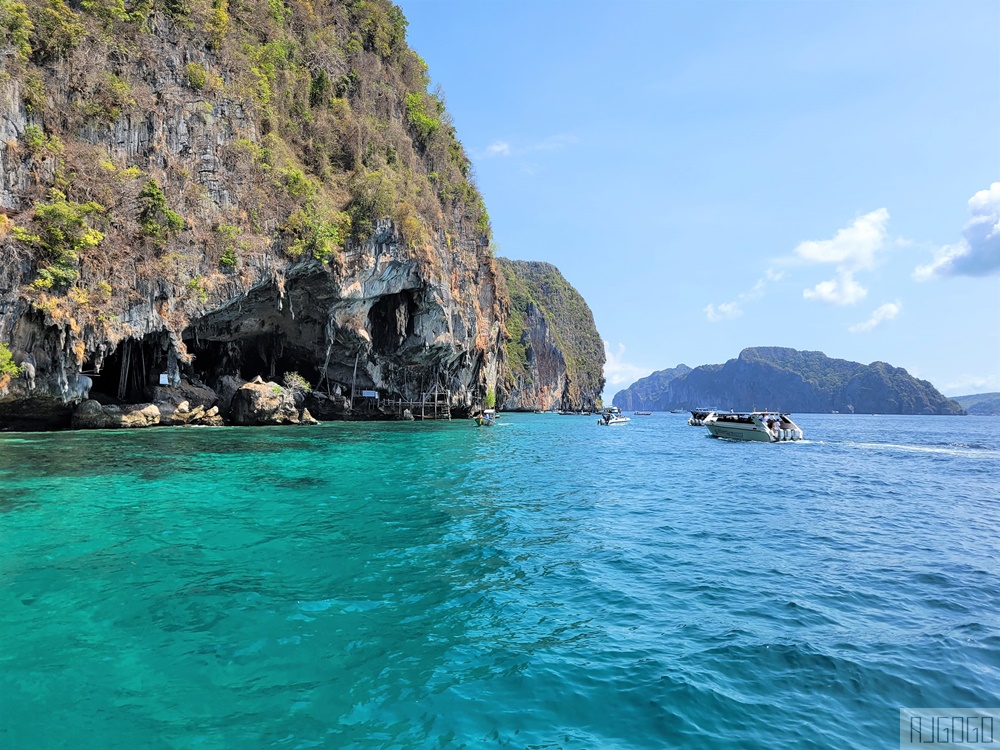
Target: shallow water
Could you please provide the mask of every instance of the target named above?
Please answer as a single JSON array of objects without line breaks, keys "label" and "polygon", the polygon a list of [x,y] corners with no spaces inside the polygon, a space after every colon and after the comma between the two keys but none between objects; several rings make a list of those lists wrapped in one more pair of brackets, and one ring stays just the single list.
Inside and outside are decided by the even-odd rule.
[{"label": "shallow water", "polygon": [[710,439],[681,415],[657,414],[620,427],[597,427],[596,418],[505,414],[495,429],[452,424],[328,424],[311,428],[167,428],[144,431],[0,435],[0,748],[371,748],[407,747],[658,748],[896,748],[899,706],[1000,706],[1000,420],[984,418],[795,415],[808,440],[793,444],[749,444]]}]

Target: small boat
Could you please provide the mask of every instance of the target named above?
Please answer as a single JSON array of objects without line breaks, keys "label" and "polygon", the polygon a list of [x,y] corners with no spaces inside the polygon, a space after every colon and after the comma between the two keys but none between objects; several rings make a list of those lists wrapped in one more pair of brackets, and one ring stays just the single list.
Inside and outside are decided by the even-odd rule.
[{"label": "small boat", "polygon": [[768,442],[798,441],[803,439],[803,432],[786,414],[778,412],[755,411],[747,413],[711,413],[704,418],[703,422],[713,437],[726,438],[738,440]]},{"label": "small boat", "polygon": [[598,425],[610,426],[626,424],[630,422],[629,418],[622,415],[619,408],[614,406],[604,409],[598,421]]},{"label": "small boat", "polygon": [[653,413],[650,411],[636,411],[635,410],[634,415],[639,416],[649,416]]},{"label": "small boat", "polygon": [[477,425],[481,427],[486,426],[493,426],[496,422],[496,414],[495,409],[485,409],[483,413],[475,418]]}]

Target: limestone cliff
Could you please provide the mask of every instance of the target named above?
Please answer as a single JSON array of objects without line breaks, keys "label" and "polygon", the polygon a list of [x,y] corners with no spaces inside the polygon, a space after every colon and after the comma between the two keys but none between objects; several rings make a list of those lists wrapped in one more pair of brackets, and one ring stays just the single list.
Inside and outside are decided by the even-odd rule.
[{"label": "limestone cliff", "polygon": [[0,381],[0,426],[67,426],[75,404],[90,395],[104,403],[135,404],[148,400],[165,376],[167,389],[202,388],[221,393],[226,378],[242,381],[296,371],[344,413],[351,388],[380,390],[383,398],[418,400],[431,391],[445,392],[459,416],[482,403],[504,361],[503,305],[490,245],[489,220],[440,95],[428,93],[426,65],[405,43],[405,17],[387,0],[305,3],[294,0],[153,0],[94,0],[68,5],[62,0],[0,0],[0,21],[6,34],[0,69],[0,346],[9,349],[22,375]]},{"label": "limestone cliff", "polygon": [[511,339],[507,343],[507,377],[500,383],[498,405],[507,410],[533,410],[542,409],[591,410],[598,407],[604,383],[603,368],[605,360],[603,345],[591,312],[585,301],[554,266],[544,263],[499,259],[510,301],[506,325]]},{"label": "limestone cliff", "polygon": [[[660,392],[647,394],[644,404],[648,409],[663,410],[704,406],[741,410],[774,409],[802,412],[848,412],[898,414],[961,414],[963,407],[941,395],[929,382],[914,378],[903,369],[879,361],[867,365],[828,357],[820,352],[801,351],[779,347],[745,348],[737,358],[720,365],[705,365],[668,380]],[[616,404],[627,401],[635,385],[613,397]]]},{"label": "limestone cliff", "polygon": [[613,405],[625,411],[640,410],[661,410],[660,402],[671,381],[690,372],[692,368],[680,363],[677,367],[654,372],[650,375],[637,381],[626,389],[617,393],[613,398]]}]

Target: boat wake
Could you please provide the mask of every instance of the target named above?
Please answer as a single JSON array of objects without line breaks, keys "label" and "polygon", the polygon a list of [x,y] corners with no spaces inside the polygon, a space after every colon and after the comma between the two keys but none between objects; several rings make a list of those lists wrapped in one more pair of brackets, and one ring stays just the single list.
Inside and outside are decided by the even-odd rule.
[{"label": "boat wake", "polygon": [[862,442],[846,442],[842,445],[865,449],[895,450],[909,452],[976,458],[989,458],[1000,459],[1000,451],[984,446],[972,445],[927,446],[923,445]]}]

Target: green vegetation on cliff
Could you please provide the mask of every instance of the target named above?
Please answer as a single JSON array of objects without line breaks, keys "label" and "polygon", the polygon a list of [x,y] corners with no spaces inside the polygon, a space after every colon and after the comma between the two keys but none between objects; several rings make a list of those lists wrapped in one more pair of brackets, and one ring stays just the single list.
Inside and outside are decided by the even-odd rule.
[{"label": "green vegetation on cliff", "polygon": [[0,343],[0,383],[5,383],[5,379],[12,377],[18,377],[21,373],[21,368],[13,362],[12,354],[9,348],[6,344]]},{"label": "green vegetation on cliff", "polygon": [[510,305],[506,322],[509,339],[506,344],[507,361],[511,373],[524,377],[530,382],[534,378],[528,367],[528,349],[530,345],[529,337],[525,335],[525,317],[529,306],[534,300],[527,280],[515,272],[514,262],[503,258],[498,258],[498,263],[504,275]]},{"label": "green vegetation on cliff", "polygon": [[[420,259],[431,242],[489,245],[489,218],[473,179],[471,163],[455,134],[441,91],[430,92],[426,63],[406,45],[406,18],[389,0],[242,0],[238,4],[222,0],[81,0],[0,0],[0,24],[11,46],[0,80],[28,113],[27,123],[16,123],[17,101],[6,116],[21,139],[6,144],[5,158],[20,181],[10,227],[0,227],[0,241],[16,262],[0,268],[31,301],[63,320],[115,322],[115,315],[159,288],[175,289],[179,298],[194,281],[207,294],[249,274],[248,260],[265,256],[282,264],[312,258],[336,266],[347,243],[367,241],[379,219],[392,218],[406,245]],[[98,283],[111,284],[111,295],[94,294]]]},{"label": "green vegetation on cliff", "polygon": [[782,347],[755,347],[744,349],[740,355],[740,359],[748,363],[758,364],[797,374],[805,381],[815,387],[819,392],[834,392],[843,388],[852,378],[865,368],[863,364],[842,359],[830,358],[821,352],[811,351],[803,351]]},{"label": "green vegetation on cliff", "polygon": [[510,302],[506,326],[510,337],[507,346],[508,374],[507,391],[515,389],[518,382],[524,385],[538,385],[540,359],[546,343],[533,336],[532,316],[539,313],[552,338],[551,343],[560,355],[565,367],[565,389],[557,395],[565,408],[594,408],[597,404],[604,385],[603,367],[605,359],[603,343],[595,325],[592,312],[584,299],[553,265],[545,263],[508,260],[502,258],[497,260],[503,273]]}]

